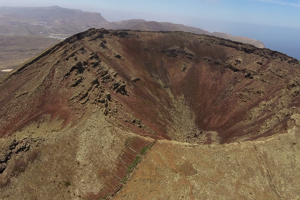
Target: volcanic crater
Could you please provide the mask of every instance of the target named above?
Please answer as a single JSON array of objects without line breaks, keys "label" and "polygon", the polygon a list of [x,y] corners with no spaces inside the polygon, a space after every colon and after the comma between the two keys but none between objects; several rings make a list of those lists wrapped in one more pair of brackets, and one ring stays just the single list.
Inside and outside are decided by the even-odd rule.
[{"label": "volcanic crater", "polygon": [[[86,112],[86,107],[94,105],[112,120],[116,122],[121,126],[129,129],[139,134],[161,139],[170,139],[183,142],[209,144],[214,143],[227,143],[239,141],[252,140],[284,132],[291,121],[291,116],[298,111],[299,101],[299,61],[280,53],[265,49],[258,49],[253,46],[209,36],[178,32],[164,32],[112,31],[91,29],[73,36],[51,48],[10,75],[0,86],[2,91],[1,100],[1,117],[7,121],[0,123],[2,136],[9,134],[45,114],[49,114],[64,119],[64,126],[81,118]],[[16,98],[24,103],[15,102]]]},{"label": "volcanic crater", "polygon": [[[275,183],[267,166],[268,160],[259,153],[264,148],[250,142],[268,142],[270,138],[285,136],[290,137],[287,133],[300,124],[300,65],[299,61],[281,53],[211,36],[180,32],[148,32],[121,30],[115,31],[100,29],[91,29],[85,32],[79,33],[55,45],[15,70],[0,83],[0,142],[7,144],[0,159],[0,189],[12,184],[21,184],[9,174],[17,174],[23,182],[29,181],[31,185],[12,188],[20,188],[13,193],[23,195],[27,187],[44,185],[55,189],[42,192],[33,188],[32,193],[25,193],[29,199],[37,196],[50,199],[80,199],[84,196],[88,199],[114,197],[128,181],[133,175],[133,180],[150,181],[160,185],[159,178],[151,179],[153,175],[169,180],[175,174],[165,177],[148,166],[157,163],[153,168],[164,170],[166,174],[176,172],[184,186],[191,188],[184,191],[193,191],[199,189],[188,181],[189,177],[200,176],[205,166],[224,166],[214,174],[231,174],[233,168],[244,176],[245,183],[234,185],[241,179],[234,174],[227,180],[227,176],[220,176],[218,182],[231,185],[234,190],[227,187],[223,189],[220,195],[229,199],[233,193],[247,199],[254,194],[261,195],[270,190],[266,199],[281,197],[284,191],[280,192],[276,184],[286,183],[284,179]],[[216,187],[209,188],[208,183],[212,180],[198,177],[212,194],[217,195]],[[228,146],[228,151],[218,150],[219,146],[243,143],[247,146],[233,150],[236,146]],[[152,161],[140,163],[144,167],[139,169],[136,175],[131,174],[139,162],[147,157]],[[179,192],[175,186],[164,193],[156,193],[169,199],[167,195]],[[289,174],[284,169],[278,177],[291,177],[298,173],[296,169]],[[264,188],[248,186],[254,176],[258,176],[256,185],[264,185]],[[138,192],[128,196],[126,192],[121,199],[137,199]],[[45,170],[53,172],[42,180],[29,176],[44,177]],[[152,175],[145,179],[138,176],[147,175],[143,170],[151,170]],[[236,154],[236,159],[228,164],[223,158],[228,158]],[[205,147],[218,144],[210,152],[216,152],[213,156]],[[261,173],[253,174],[252,166],[259,168]],[[196,156],[187,148],[197,148]],[[173,158],[165,158],[157,159],[161,155],[168,155]],[[244,158],[249,153],[251,164]],[[191,199],[195,198],[192,192],[187,192]],[[4,195],[14,195],[8,189]],[[296,141],[290,148],[298,148]],[[222,155],[222,159],[214,158],[214,155]],[[149,156],[144,154],[152,147]],[[250,193],[244,194],[245,188],[249,189]],[[147,186],[145,183],[132,188]],[[297,187],[292,180],[291,188]],[[189,160],[182,151],[191,156]],[[25,156],[23,161],[18,152]],[[203,159],[199,161],[198,155],[202,155]],[[287,163],[282,159],[282,167]],[[173,184],[163,184],[169,188]],[[144,188],[140,191],[152,192]],[[129,185],[125,191],[131,191]],[[207,155],[211,160],[204,160]],[[237,165],[230,166],[237,160]],[[233,176],[238,181],[233,183]],[[201,162],[209,163],[204,166]]]}]

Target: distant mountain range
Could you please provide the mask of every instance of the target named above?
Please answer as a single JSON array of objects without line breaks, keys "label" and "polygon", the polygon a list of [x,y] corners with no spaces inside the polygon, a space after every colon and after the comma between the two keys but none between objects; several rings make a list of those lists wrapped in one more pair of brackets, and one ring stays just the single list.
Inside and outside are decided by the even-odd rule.
[{"label": "distant mountain range", "polygon": [[235,36],[225,33],[213,33],[197,28],[183,25],[164,22],[147,21],[142,19],[135,19],[116,22],[108,22],[100,13],[92,12],[85,12],[80,10],[63,8],[56,6],[51,7],[37,7],[33,8],[29,7],[0,7],[0,35],[30,35],[55,36],[66,37],[86,30],[90,28],[101,28],[117,30],[118,29],[124,29],[148,31],[181,31],[214,36],[244,43],[248,43],[260,48],[264,48],[264,44],[262,42],[248,38]]},{"label": "distant mountain range", "polygon": [[178,31],[189,32],[197,34],[203,34],[228,39],[234,41],[251,44],[257,47],[262,48],[266,47],[262,42],[252,39],[244,37],[233,36],[226,33],[212,33],[198,28],[166,22],[147,21],[142,19],[137,19],[125,20],[117,22],[108,22],[100,13],[94,12],[85,12],[81,10],[62,8],[58,6],[51,7],[0,7],[0,81],[9,72],[46,49],[60,41],[65,39],[77,33],[85,31],[91,28],[102,28],[116,30],[122,29],[148,31]]}]

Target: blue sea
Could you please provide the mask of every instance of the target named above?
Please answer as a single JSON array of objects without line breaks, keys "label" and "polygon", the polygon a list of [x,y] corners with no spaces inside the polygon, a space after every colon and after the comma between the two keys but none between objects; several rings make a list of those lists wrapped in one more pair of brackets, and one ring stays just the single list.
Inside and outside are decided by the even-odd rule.
[{"label": "blue sea", "polygon": [[260,41],[264,43],[265,47],[270,49],[273,50],[281,52],[297,59],[300,60],[300,29],[287,28],[281,27],[267,26],[257,25],[253,25],[249,27],[231,31],[230,34],[243,36],[255,39]]},{"label": "blue sea", "polygon": [[263,42],[266,48],[283,53],[300,60],[300,29],[284,27],[266,25],[262,25],[240,22],[229,22],[210,19],[203,19],[188,17],[181,17],[162,15],[152,15],[144,13],[140,17],[140,14],[129,12],[115,12],[104,10],[100,11],[102,12],[103,16],[110,21],[118,21],[126,19],[137,19],[141,18],[150,21],[163,21],[182,24],[199,28],[212,32],[219,32],[228,33],[235,36],[239,36],[252,38]]},{"label": "blue sea", "polygon": [[265,47],[275,51],[278,51],[300,60],[300,29],[283,27],[272,26],[266,25],[248,24],[244,23],[224,22],[208,20],[202,20],[197,23],[194,20],[193,25],[208,31],[213,32],[223,32],[228,33],[232,35],[252,38],[260,41],[264,43]]},{"label": "blue sea", "polygon": [[[248,23],[236,22],[231,22],[221,21],[209,19],[204,19],[184,17],[168,17],[160,15],[151,15],[143,14],[142,18],[147,20],[164,21],[168,21],[174,23],[178,23],[199,28],[212,32],[219,32],[228,33],[232,35],[252,38],[263,42],[266,48],[283,53],[300,60],[300,29],[284,27],[265,25],[261,25]],[[128,13],[124,12],[120,14],[116,15],[115,12],[107,11],[104,10],[100,13],[104,13],[104,17],[112,21],[118,21],[122,19],[129,19],[140,18],[141,16],[136,15],[132,12]],[[112,16],[120,18],[112,18]]]}]

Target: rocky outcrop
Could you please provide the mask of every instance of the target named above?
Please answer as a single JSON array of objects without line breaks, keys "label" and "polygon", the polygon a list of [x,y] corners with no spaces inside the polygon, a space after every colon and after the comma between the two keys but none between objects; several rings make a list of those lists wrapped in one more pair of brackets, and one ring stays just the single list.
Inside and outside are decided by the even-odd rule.
[{"label": "rocky outcrop", "polygon": [[15,139],[3,146],[0,152],[0,172],[1,178],[0,185],[0,189],[8,185],[9,184],[12,177],[17,176],[21,173],[23,173],[28,165],[36,160],[39,154],[37,148],[43,141],[42,139],[38,138],[32,139],[34,138],[25,138],[23,139],[18,141]]}]

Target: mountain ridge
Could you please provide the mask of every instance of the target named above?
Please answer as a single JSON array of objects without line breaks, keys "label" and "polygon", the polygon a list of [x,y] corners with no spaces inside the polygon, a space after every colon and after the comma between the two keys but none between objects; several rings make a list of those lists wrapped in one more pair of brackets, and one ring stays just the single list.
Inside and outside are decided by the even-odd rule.
[{"label": "mountain ridge", "polygon": [[[11,7],[0,7],[0,14],[8,14],[8,13],[22,16],[27,17],[28,15],[31,19],[38,20],[34,18],[37,17],[42,18],[50,23],[53,23],[53,20],[63,19],[68,20],[72,19],[73,21],[67,23],[73,23],[78,24],[78,22],[74,22],[74,20],[80,20],[76,15],[81,14],[80,18],[86,15],[87,16],[92,17],[88,14],[98,15],[96,24],[94,20],[91,24],[88,19],[82,23],[86,23],[86,27],[89,28],[124,29],[130,29],[135,28],[138,24],[131,26],[127,23],[135,23],[140,20],[135,19],[116,22],[108,22],[102,17],[100,13],[94,12],[86,12],[81,10],[73,9],[62,8],[57,6],[52,7],[46,7],[36,8],[26,7],[22,8],[22,7],[17,8]],[[159,30],[154,26],[150,26],[150,30],[155,31],[153,30],[162,31],[174,31],[174,27],[177,31],[178,29],[182,29],[182,31],[186,31],[191,30],[196,33],[200,34],[209,34],[213,35],[215,33],[210,33],[201,29],[193,27],[186,26],[181,24],[176,24],[168,22],[155,22],[157,27],[158,23],[161,26]],[[261,48],[265,47],[261,42],[257,41],[256,42],[252,41],[245,40],[245,42],[251,44],[256,45]],[[46,12],[53,12],[60,11],[64,11],[59,13],[54,13],[57,15],[53,16],[53,19],[49,18],[50,13]],[[237,37],[233,36],[229,36],[231,40],[236,40]],[[81,27],[76,30],[78,32],[85,31]],[[144,21],[144,23],[150,24],[154,22],[148,21]],[[76,32],[70,30],[69,34],[75,34]],[[63,29],[63,27],[57,24],[57,28]],[[218,37],[223,37],[222,34],[224,33],[219,33]],[[242,42],[244,39],[239,39],[238,41]],[[75,16],[71,16],[72,12]],[[68,26],[66,23],[64,26]],[[64,32],[65,34],[69,32]],[[95,27],[90,26],[94,25]],[[9,12],[6,10],[10,10]]]},{"label": "mountain ridge", "polygon": [[[63,40],[72,35],[86,30],[90,28],[123,29],[140,29],[148,31],[181,31],[192,32],[198,34],[202,34],[211,35],[241,42],[249,43],[261,48],[263,48],[264,44],[256,40],[240,37],[233,36],[221,33],[213,33],[197,28],[187,26],[180,24],[175,24],[167,22],[162,22],[148,21],[140,19],[125,20],[117,22],[107,22],[100,13],[92,12],[86,12],[76,9],[69,9],[56,6],[50,7],[16,7],[0,7],[0,44],[6,44],[1,47],[0,56],[1,61],[0,70],[0,79],[2,79],[7,73],[14,69],[28,59],[57,42]],[[28,49],[29,46],[34,48]]]}]

